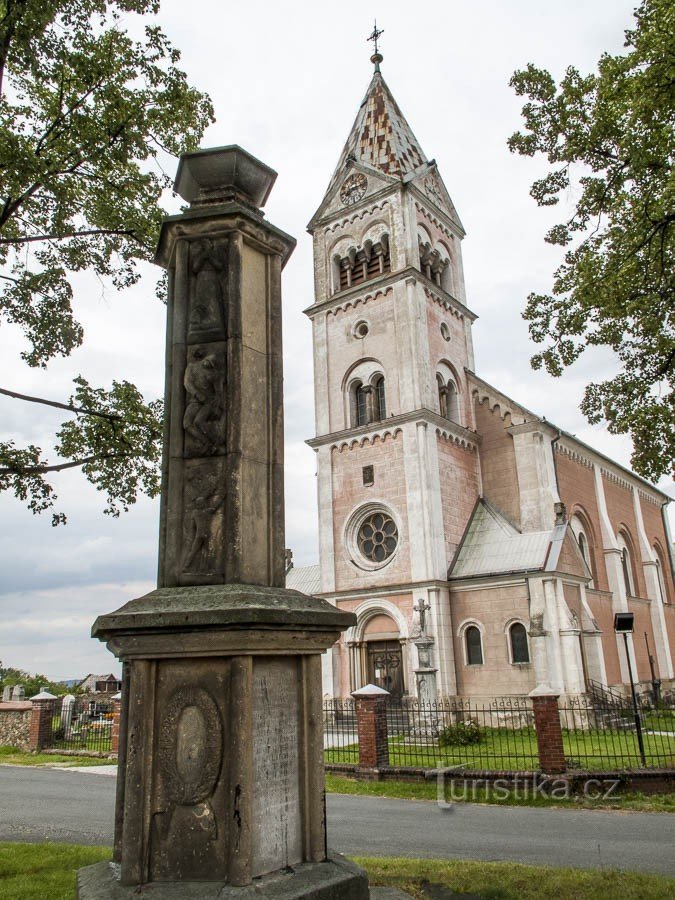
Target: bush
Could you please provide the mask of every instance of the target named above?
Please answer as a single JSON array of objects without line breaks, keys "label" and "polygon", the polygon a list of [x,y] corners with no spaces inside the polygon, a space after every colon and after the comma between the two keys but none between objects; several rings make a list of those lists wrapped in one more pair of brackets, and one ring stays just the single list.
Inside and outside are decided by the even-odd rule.
[{"label": "bush", "polygon": [[454,725],[443,727],[439,733],[439,744],[441,747],[452,746],[463,746],[482,742],[483,736],[477,721],[470,720],[459,722]]}]

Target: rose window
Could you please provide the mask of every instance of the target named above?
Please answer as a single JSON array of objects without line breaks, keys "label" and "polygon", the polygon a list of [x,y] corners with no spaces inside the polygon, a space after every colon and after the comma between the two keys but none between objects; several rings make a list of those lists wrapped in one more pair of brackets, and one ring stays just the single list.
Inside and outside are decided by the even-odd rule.
[{"label": "rose window", "polygon": [[364,520],[358,531],[358,547],[362,554],[371,561],[377,563],[382,563],[392,555],[396,549],[398,542],[398,532],[396,524],[390,516],[381,512],[376,512]]}]

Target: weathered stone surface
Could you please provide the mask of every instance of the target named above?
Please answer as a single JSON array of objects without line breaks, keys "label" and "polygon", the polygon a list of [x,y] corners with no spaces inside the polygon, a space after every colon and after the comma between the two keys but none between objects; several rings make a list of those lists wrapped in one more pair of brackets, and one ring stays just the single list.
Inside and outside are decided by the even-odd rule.
[{"label": "weathered stone surface", "polygon": [[[165,883],[154,882],[143,886],[143,896],[156,900],[258,900],[263,897],[269,900],[368,900],[369,895],[367,879],[363,871],[341,856],[334,855],[324,862],[303,864],[293,870],[257,879],[251,885],[240,887],[224,884],[199,882]],[[113,864],[104,862],[78,870],[77,879],[77,900],[135,900],[139,893],[137,886],[125,886],[120,883],[117,869]]]},{"label": "weathered stone surface", "polygon": [[320,656],[355,619],[325,601],[285,589],[281,310],[280,271],[296,242],[267,224],[256,204],[264,201],[274,173],[236,147],[184,156],[176,185],[194,207],[164,222],[157,261],[169,269],[164,440],[158,589],[98,618],[92,630],[124,663],[114,858],[119,864],[119,879],[108,865],[82,870],[78,884],[79,897],[130,897],[139,892],[160,898],[362,898],[368,897],[366,876],[348,863],[325,861]]},{"label": "weathered stone surface", "polygon": [[253,876],[295,865],[302,860],[301,790],[299,765],[301,756],[299,726],[302,718],[299,700],[299,662],[298,658],[282,659],[259,658],[254,661],[253,674],[253,801],[252,820]]},{"label": "weathered stone surface", "polygon": [[26,701],[16,702],[0,702],[0,745],[15,747],[21,749],[28,749],[29,745],[30,727],[32,712],[32,704]]},{"label": "weathered stone surface", "polygon": [[97,617],[92,630],[92,636],[104,640],[115,633],[129,630],[140,631],[184,627],[188,621],[191,628],[240,627],[262,625],[280,628],[298,627],[319,629],[334,628],[343,629],[356,623],[355,615],[337,609],[325,600],[295,591],[256,585],[228,584],[160,588],[129,602],[113,613]]}]

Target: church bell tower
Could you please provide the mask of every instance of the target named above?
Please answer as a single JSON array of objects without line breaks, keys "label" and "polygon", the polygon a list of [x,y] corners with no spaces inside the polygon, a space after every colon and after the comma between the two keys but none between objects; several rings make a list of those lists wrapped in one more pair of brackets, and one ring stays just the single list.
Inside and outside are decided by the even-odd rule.
[{"label": "church bell tower", "polygon": [[382,76],[378,51],[372,57],[374,73],[322,202],[307,228],[314,240],[315,302],[305,311],[312,321],[315,381],[316,437],[309,442],[318,455],[321,593],[338,606],[357,613],[358,623],[334,651],[325,673],[324,693],[343,695],[374,680],[395,694],[415,693],[414,672],[419,663],[412,640],[420,626],[412,607],[422,600],[430,606],[428,633],[433,637],[438,694],[456,694],[447,572],[480,491],[475,425],[465,372],[474,368],[471,328],[475,316],[466,306],[461,249],[464,230],[434,160],[428,160]]}]

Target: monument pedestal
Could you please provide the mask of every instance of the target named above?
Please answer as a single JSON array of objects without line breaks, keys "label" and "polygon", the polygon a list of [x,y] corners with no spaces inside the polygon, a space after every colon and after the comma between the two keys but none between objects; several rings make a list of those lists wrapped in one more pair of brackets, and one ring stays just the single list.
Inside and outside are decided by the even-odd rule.
[{"label": "monument pedestal", "polygon": [[242,585],[211,585],[158,589],[97,620],[92,630],[125,664],[114,862],[82,869],[78,876],[78,898],[131,897],[141,884],[151,897],[249,897],[368,898],[366,875],[342,859],[327,860],[325,840],[321,652],[334,643],[344,626],[345,614],[323,600],[280,588]]}]

